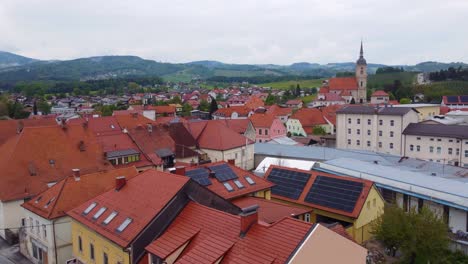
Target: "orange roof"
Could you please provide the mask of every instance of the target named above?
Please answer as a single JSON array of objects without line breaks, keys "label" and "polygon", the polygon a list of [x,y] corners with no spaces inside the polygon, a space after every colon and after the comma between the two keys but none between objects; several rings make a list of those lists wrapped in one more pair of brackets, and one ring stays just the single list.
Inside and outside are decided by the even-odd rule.
[{"label": "orange roof", "polygon": [[227,126],[227,127],[240,134],[244,134],[246,131],[250,122],[249,119],[220,119],[217,121],[221,122]]},{"label": "orange roof", "polygon": [[[234,174],[238,177],[236,179],[220,182],[215,178],[210,178],[211,182],[211,185],[205,186],[212,191],[225,199],[231,199],[255,193],[256,192],[271,188],[273,185],[272,183],[247,171],[223,161],[219,161],[221,162],[210,163],[192,167],[186,169],[187,172],[195,169],[202,168],[208,171],[210,167],[222,164],[225,164],[229,166]],[[229,183],[233,189],[233,191],[228,191],[224,185],[225,182]],[[246,176],[250,177],[256,184],[250,185],[245,178]],[[238,180],[244,187],[240,189],[234,182],[234,180]]]},{"label": "orange roof", "polygon": [[338,223],[331,224],[333,225],[328,225],[327,228],[328,228],[338,234],[339,234],[344,237],[354,242],[356,241],[353,238],[345,229],[341,224],[337,222]]},{"label": "orange roof", "polygon": [[373,92],[371,96],[373,97],[378,96],[389,96],[389,94],[382,90],[378,90],[374,92]]},{"label": "orange roof", "polygon": [[285,116],[289,116],[292,114],[293,110],[292,108],[285,107],[281,107],[275,104],[268,108],[267,113],[270,114],[271,114],[276,117]]},{"label": "orange roof", "polygon": [[246,117],[247,117],[251,110],[251,109],[245,106],[229,106],[231,107],[221,108],[217,110],[217,111],[212,114],[216,116],[227,117],[231,117],[231,115],[235,112],[237,112],[239,116]]},{"label": "orange roof", "polygon": [[176,108],[177,107],[168,105],[169,106],[153,106],[150,108],[155,110],[157,114],[172,114],[176,113]]},{"label": "orange roof", "polygon": [[64,216],[66,211],[70,210],[88,200],[114,187],[115,185],[115,178],[119,176],[125,176],[128,180],[138,174],[135,167],[127,167],[83,175],[77,180],[72,175],[62,180],[50,188],[39,194],[29,201],[23,204],[22,206],[32,212],[46,219],[53,219]]},{"label": "orange roof", "polygon": [[298,105],[302,103],[302,102],[301,100],[293,99],[291,100],[289,100],[285,103],[288,105]]},{"label": "orange roof", "polygon": [[329,88],[327,87],[321,87],[319,91],[320,94],[324,94],[329,93]]},{"label": "orange roof", "polygon": [[[367,197],[372,186],[373,182],[366,180],[348,177],[340,176],[328,173],[316,171],[314,170],[310,171],[302,170],[291,168],[272,165],[265,174],[265,178],[268,179],[272,170],[275,168],[280,168],[284,170],[300,172],[309,174],[310,177],[306,184],[302,187],[301,194],[298,199],[293,199],[275,194],[275,187],[272,188],[272,197],[285,201],[289,203],[294,203],[307,206],[318,209],[346,216],[353,218],[357,218],[359,215]],[[315,181],[318,176],[322,176],[354,182],[358,182],[363,184],[363,187],[361,193],[356,201],[352,212],[350,212],[320,205],[311,203],[305,200],[308,193]]]},{"label": "orange roof", "polygon": [[324,107],[321,108],[322,113],[324,118],[325,118],[329,121],[334,125],[336,125],[336,111],[342,108],[345,105],[340,105],[336,104],[338,105],[332,105]]},{"label": "orange roof", "polygon": [[54,118],[35,118],[33,119],[8,120],[0,120],[0,145],[9,139],[17,134],[17,129],[20,129],[26,127],[50,126],[57,126],[57,123]]},{"label": "orange roof", "polygon": [[47,183],[56,182],[71,174],[72,168],[79,168],[83,173],[88,173],[112,168],[112,165],[105,160],[103,151],[94,134],[90,129],[83,128],[81,125],[67,125],[64,129],[59,126],[41,127],[25,127],[21,133],[11,138],[0,147],[0,169],[3,173],[0,179],[0,199],[4,201],[19,199],[33,196],[47,188]]},{"label": "orange roof", "polygon": [[263,100],[261,98],[254,96],[250,96],[249,100],[245,103],[246,108],[255,109],[259,107],[263,107],[265,105]]},{"label": "orange roof", "polygon": [[[222,120],[212,120],[205,122],[205,125],[196,139],[200,148],[204,149],[221,150],[227,150],[237,148],[243,146],[247,144],[252,144],[252,141],[234,131],[223,124]],[[195,136],[190,128],[189,131]]]},{"label": "orange roof", "polygon": [[129,129],[134,128],[138,126],[143,126],[147,124],[151,124],[154,122],[140,114],[130,113],[132,114],[124,115],[116,115],[114,116],[117,120],[121,128],[124,129],[124,128]]},{"label": "orange roof", "polygon": [[188,242],[187,246],[178,258],[177,263],[214,263],[222,258],[222,263],[285,263],[290,255],[292,255],[313,227],[311,224],[290,218],[285,218],[272,225],[253,224],[243,238],[240,235],[241,217],[206,207],[191,201],[171,224],[165,233],[146,247],[147,251],[159,257],[164,259]]},{"label": "orange roof", "polygon": [[328,86],[330,90],[356,90],[358,89],[358,85],[357,81],[355,77],[339,77],[335,78],[330,78],[328,82]]},{"label": "orange roof", "polygon": [[291,205],[287,205],[283,203],[278,202],[261,198],[253,197],[243,197],[232,201],[236,205],[241,208],[245,208],[254,205],[258,205],[259,207],[258,212],[259,216],[259,220],[269,224],[274,223],[286,217],[297,216],[313,211],[310,209],[308,209]]},{"label": "orange roof", "polygon": [[314,127],[312,126],[327,124],[326,120],[323,117],[323,112],[316,108],[301,108],[292,115],[291,118],[299,120],[304,129],[307,127]]},{"label": "orange roof", "polygon": [[[151,169],[145,171],[130,179],[126,182],[125,186],[118,191],[110,190],[84,203],[68,212],[68,214],[77,221],[117,244],[122,247],[127,247],[136,237],[149,223],[152,219],[158,215],[161,211],[182,188],[189,181],[188,177],[167,173]],[[131,222],[121,233],[115,230],[123,223],[126,218],[132,218]],[[114,211],[119,212],[109,224],[105,225],[100,224]],[[95,220],[93,217],[97,211],[104,207],[107,208],[103,214]],[[98,204],[86,215],[82,213],[93,203]]]},{"label": "orange roof", "polygon": [[255,128],[269,128],[272,126],[275,119],[275,118],[273,115],[267,114],[256,113],[252,115],[249,118]]}]

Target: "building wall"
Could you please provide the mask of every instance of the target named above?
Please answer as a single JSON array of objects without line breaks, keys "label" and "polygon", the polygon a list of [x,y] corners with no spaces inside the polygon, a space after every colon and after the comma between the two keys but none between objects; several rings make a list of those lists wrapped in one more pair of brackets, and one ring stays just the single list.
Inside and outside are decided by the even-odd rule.
[{"label": "building wall", "polygon": [[450,207],[452,208],[449,208],[449,228],[451,228],[453,232],[460,230],[464,232],[468,232],[467,227],[467,211],[465,211],[454,208]]},{"label": "building wall", "polygon": [[246,170],[250,170],[254,168],[254,144],[249,144],[249,145],[236,148],[228,150],[221,151],[208,149],[201,149],[203,152],[207,153],[212,162],[221,161],[227,161],[231,159],[235,159],[235,165]]},{"label": "building wall", "polygon": [[279,119],[274,119],[273,123],[272,123],[271,127],[268,128],[264,127],[259,127],[255,128],[255,133],[256,131],[255,138],[256,142],[258,142],[262,143],[267,142],[275,138],[282,137],[286,136],[286,129]]},{"label": "building wall", "polygon": [[462,140],[454,138],[411,135],[404,135],[405,141],[405,156],[446,164],[457,166],[463,166],[468,167],[468,155],[465,155],[465,151],[468,150],[468,140]]},{"label": "building wall", "polygon": [[[72,220],[71,225],[72,234],[73,252],[73,256],[79,260],[84,263],[103,264],[103,252],[107,253],[108,257],[109,263],[115,263],[130,264],[130,255],[124,249],[98,234],[81,224],[74,220]],[[90,243],[94,244],[94,251],[95,259],[94,261],[90,259]],[[82,251],[79,250],[78,243],[78,237],[80,236],[82,240]]]},{"label": "building wall", "polygon": [[371,99],[371,104],[384,104],[389,102],[389,97],[387,96],[372,96]]},{"label": "building wall", "polygon": [[16,200],[14,201],[7,201],[9,202],[0,201],[0,236],[5,239],[5,229],[14,228],[10,230],[14,233],[16,233],[19,231],[16,228],[21,226],[21,220],[24,216],[24,209],[20,205],[25,201],[21,200]]},{"label": "building wall", "polygon": [[292,135],[296,134],[299,135],[306,136],[307,134],[304,130],[301,123],[298,119],[289,118],[286,123],[287,132],[288,132]]}]

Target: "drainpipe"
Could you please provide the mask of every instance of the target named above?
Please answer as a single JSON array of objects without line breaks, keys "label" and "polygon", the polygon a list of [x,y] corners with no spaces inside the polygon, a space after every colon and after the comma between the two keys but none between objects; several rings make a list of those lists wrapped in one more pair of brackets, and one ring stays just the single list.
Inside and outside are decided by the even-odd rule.
[{"label": "drainpipe", "polygon": [[55,257],[55,263],[58,264],[58,260],[57,247],[56,243],[55,228],[55,224],[56,220],[53,220],[52,224],[53,232],[54,247]]}]

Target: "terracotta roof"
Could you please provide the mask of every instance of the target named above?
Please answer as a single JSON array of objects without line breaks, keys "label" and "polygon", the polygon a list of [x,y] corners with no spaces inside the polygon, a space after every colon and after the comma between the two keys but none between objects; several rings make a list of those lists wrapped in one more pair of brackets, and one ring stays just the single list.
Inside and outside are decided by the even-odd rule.
[{"label": "terracotta roof", "polygon": [[261,98],[254,96],[250,96],[250,98],[245,104],[246,107],[251,109],[255,109],[259,107],[263,107],[265,105],[263,100]]},{"label": "terracotta roof", "polygon": [[[205,186],[218,195],[226,199],[232,199],[247,195],[252,194],[259,191],[265,190],[271,188],[274,184],[248,171],[235,166],[223,161],[218,162],[210,163],[192,167],[186,168],[186,173],[192,170],[201,168],[206,170],[209,174],[209,167],[224,164],[230,167],[232,171],[238,178],[222,182],[215,178],[210,178],[211,185]],[[229,183],[233,189],[232,191],[228,191],[224,185],[225,182]],[[250,177],[255,183],[250,185],[245,178],[246,176]],[[234,180],[238,180],[244,187],[240,189],[234,182]]]},{"label": "terracotta roof", "polygon": [[330,78],[328,82],[328,86],[330,90],[356,90],[358,89],[358,85],[357,81],[355,77],[341,77],[337,78]]},{"label": "terracotta roof", "polygon": [[451,111],[450,107],[444,106],[440,106],[440,114],[443,115],[444,115]]},{"label": "terracotta roof", "polygon": [[354,242],[356,241],[353,238],[345,229],[339,222],[328,225],[324,225],[328,228],[338,234]]},{"label": "terracotta roof", "polygon": [[20,129],[26,127],[52,126],[57,126],[57,123],[54,118],[42,118],[40,119],[32,119],[10,120],[0,120],[0,145],[6,142],[10,138],[17,134],[17,129]]},{"label": "terracotta roof", "polygon": [[270,128],[273,124],[274,120],[276,119],[275,116],[269,114],[265,114],[255,113],[249,117],[249,119],[252,123],[255,128]]},{"label": "terracotta roof", "polygon": [[253,197],[242,197],[231,201],[236,205],[241,208],[246,208],[253,205],[258,205],[259,207],[258,212],[259,216],[259,220],[264,222],[270,224],[274,223],[286,217],[298,216],[312,211],[313,210],[291,205],[287,205],[283,203],[278,202],[261,198]]},{"label": "terracotta roof", "polygon": [[222,263],[285,263],[289,257],[302,242],[313,227],[313,225],[290,218],[285,218],[272,225],[254,224],[241,239],[240,234],[240,216],[230,214],[203,206],[194,202],[190,202],[171,224],[165,233],[146,247],[147,251],[164,259],[188,241],[189,243],[178,259],[176,263],[214,263],[222,258]]},{"label": "terracotta roof", "polygon": [[[205,125],[200,132],[196,139],[200,148],[204,149],[221,150],[227,150],[237,148],[243,146],[247,144],[252,144],[252,141],[234,131],[223,124],[222,120],[211,120],[206,122],[205,121]],[[192,131],[190,127],[188,131]]]},{"label": "terracotta roof", "polygon": [[321,100],[317,99],[316,101],[346,101],[341,97],[342,96],[335,93],[325,93],[324,96],[325,96],[325,100]]},{"label": "terracotta roof", "polygon": [[67,125],[64,129],[59,126],[39,127],[25,127],[21,133],[11,138],[0,147],[0,169],[2,173],[0,180],[0,199],[4,201],[19,199],[30,197],[46,189],[47,183],[56,182],[71,174],[72,168],[79,168],[84,173],[88,173],[113,168],[104,158],[104,153],[96,138],[90,129],[86,129],[79,125]]},{"label": "terracotta roof", "polygon": [[[118,191],[110,190],[84,203],[68,212],[72,218],[122,247],[127,247],[135,238],[160,212],[183,187],[189,180],[189,178],[150,169],[139,174],[126,182],[125,186]],[[132,218],[131,223],[121,232],[117,232],[117,228],[123,223],[126,218]],[[114,211],[119,212],[109,224],[105,225],[100,224]],[[108,208],[99,218],[92,219],[96,212],[103,207]],[[93,203],[98,203],[86,216],[82,213]]]},{"label": "terracotta roof", "polygon": [[176,112],[176,107],[174,106],[153,106],[150,108],[155,110],[157,114],[175,114]]},{"label": "terracotta roof", "polygon": [[124,176],[129,179],[137,175],[137,170],[133,167],[126,167],[128,168],[123,168],[83,175],[77,180],[72,176],[67,177],[50,188],[39,194],[29,201],[23,204],[22,206],[32,212],[46,219],[54,219],[59,217],[66,216],[65,212],[70,210],[88,200],[114,187],[116,177],[120,176]]},{"label": "terracotta roof", "polygon": [[219,122],[221,122],[229,128],[236,132],[240,134],[244,134],[246,131],[250,122],[250,120],[248,119],[220,119]]},{"label": "terracotta roof", "polygon": [[373,97],[380,96],[389,96],[389,94],[382,90],[378,90],[374,92],[373,92],[371,96]]},{"label": "terracotta roof", "polygon": [[231,107],[221,108],[217,110],[217,111],[213,113],[213,115],[223,117],[231,117],[231,116],[234,112],[238,113],[239,116],[243,117],[247,117],[251,110],[251,109],[245,106],[229,106]]},{"label": "terracotta roof", "polygon": [[268,108],[267,113],[270,114],[274,115],[276,117],[285,116],[289,116],[292,114],[293,110],[292,108],[285,107],[281,107],[277,105],[272,105],[272,106]]},{"label": "terracotta roof", "polygon": [[319,91],[320,94],[324,94],[329,93],[329,88],[327,87],[321,87]]},{"label": "terracotta roof", "polygon": [[[272,170],[275,168],[280,168],[284,170],[300,172],[310,174],[310,177],[308,181],[302,188],[301,194],[298,199],[293,199],[286,197],[273,194],[274,192],[274,186],[272,192],[272,197],[281,200],[285,201],[289,203],[294,203],[307,206],[318,209],[353,218],[357,218],[359,215],[367,197],[372,186],[373,182],[366,180],[354,178],[339,176],[332,174],[318,171],[314,170],[309,171],[273,165],[271,165],[268,170],[265,174],[265,179],[268,179]],[[305,200],[308,193],[315,181],[318,176],[322,176],[327,177],[338,179],[343,179],[349,181],[362,183],[363,187],[361,193],[355,203],[354,208],[351,212],[346,211],[311,203]]]},{"label": "terracotta roof", "polygon": [[286,105],[298,105],[302,103],[302,102],[303,101],[294,99],[292,100],[288,100],[286,103]]},{"label": "terracotta roof", "polygon": [[316,108],[301,108],[290,117],[293,119],[298,119],[300,122],[304,130],[309,134],[313,133],[312,132],[313,127],[317,126],[318,125],[328,124],[324,118],[323,115],[322,111]]},{"label": "terracotta roof", "polygon": [[145,117],[141,114],[131,114],[127,115],[116,115],[115,117],[117,120],[119,124],[122,129],[126,128],[127,129],[135,128],[138,126],[143,126],[147,124],[153,124],[153,121]]},{"label": "terracotta roof", "polygon": [[321,110],[323,115],[325,119],[329,121],[334,125],[336,125],[336,111],[337,111],[343,107],[343,105],[329,105],[331,106],[322,107]]}]

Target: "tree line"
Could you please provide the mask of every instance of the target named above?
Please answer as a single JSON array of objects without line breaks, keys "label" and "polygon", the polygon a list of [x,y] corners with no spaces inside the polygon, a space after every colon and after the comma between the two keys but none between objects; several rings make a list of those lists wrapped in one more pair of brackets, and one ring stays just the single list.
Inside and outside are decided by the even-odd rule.
[{"label": "tree line", "polygon": [[456,69],[454,67],[450,67],[446,70],[442,70],[434,72],[429,73],[429,79],[432,81],[440,81],[453,80],[468,81],[468,69],[467,69],[460,66]]}]

